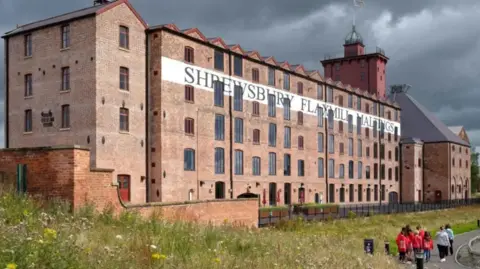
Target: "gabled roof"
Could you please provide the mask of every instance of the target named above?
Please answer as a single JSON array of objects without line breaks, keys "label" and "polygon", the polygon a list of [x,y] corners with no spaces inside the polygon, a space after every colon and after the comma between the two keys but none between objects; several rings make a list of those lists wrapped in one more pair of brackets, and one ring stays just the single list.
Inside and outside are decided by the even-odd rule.
[{"label": "gabled roof", "polygon": [[426,143],[439,142],[450,142],[466,146],[470,145],[455,134],[443,123],[434,115],[407,93],[402,92],[395,94],[395,100],[400,106],[402,111],[401,122],[401,138],[407,138],[412,137],[419,138]]},{"label": "gabled roof", "polygon": [[130,8],[135,15],[146,28],[148,27],[146,23],[140,16],[133,8],[130,3],[126,0],[117,0],[106,4],[98,5],[78,10],[35,22],[27,24],[17,27],[17,28],[6,33],[3,37],[7,37],[35,30],[41,28],[58,24],[73,20],[87,17],[96,15],[104,12],[114,7],[124,3]]},{"label": "gabled roof", "polygon": [[463,128],[463,126],[448,126],[448,127],[454,134],[459,135]]}]

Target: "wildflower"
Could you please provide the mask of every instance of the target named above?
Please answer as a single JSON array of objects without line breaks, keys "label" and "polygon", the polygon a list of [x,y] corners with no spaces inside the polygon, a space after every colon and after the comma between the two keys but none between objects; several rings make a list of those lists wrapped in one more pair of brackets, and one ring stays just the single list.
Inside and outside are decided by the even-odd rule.
[{"label": "wildflower", "polygon": [[18,266],[14,263],[10,263],[6,265],[6,269],[16,269],[17,267]]},{"label": "wildflower", "polygon": [[157,246],[153,245],[150,245],[150,248],[155,250],[156,248],[157,250]]},{"label": "wildflower", "polygon": [[44,236],[45,238],[50,240],[52,239],[56,239],[57,237],[57,232],[54,230],[49,228],[45,228],[44,231]]},{"label": "wildflower", "polygon": [[119,239],[120,240],[124,238],[120,235],[116,235],[116,239]]},{"label": "wildflower", "polygon": [[216,263],[220,263],[220,259],[219,258],[215,258],[214,261]]},{"label": "wildflower", "polygon": [[23,212],[23,214],[24,216],[28,216],[29,213],[28,210],[25,209]]},{"label": "wildflower", "polygon": [[167,258],[166,255],[158,253],[154,253],[151,255],[152,259],[157,260],[165,260]]}]

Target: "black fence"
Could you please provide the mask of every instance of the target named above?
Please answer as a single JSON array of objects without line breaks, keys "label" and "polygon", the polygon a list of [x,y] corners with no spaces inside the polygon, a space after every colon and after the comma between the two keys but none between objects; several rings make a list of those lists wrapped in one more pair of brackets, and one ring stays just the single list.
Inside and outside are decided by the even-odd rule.
[{"label": "black fence", "polygon": [[397,203],[373,204],[337,205],[321,207],[298,207],[295,209],[281,209],[275,208],[271,210],[262,207],[259,211],[259,227],[269,226],[282,221],[294,220],[300,217],[308,221],[319,221],[333,219],[337,219],[353,217],[366,217],[374,215],[396,214],[401,213],[421,212],[446,209],[472,205],[480,205],[480,198],[474,198],[470,199],[448,200],[432,203]]}]

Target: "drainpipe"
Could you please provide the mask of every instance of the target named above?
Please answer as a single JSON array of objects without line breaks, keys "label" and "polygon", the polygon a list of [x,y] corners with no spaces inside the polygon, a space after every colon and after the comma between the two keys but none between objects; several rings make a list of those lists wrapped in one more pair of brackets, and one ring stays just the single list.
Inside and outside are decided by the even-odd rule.
[{"label": "drainpipe", "polygon": [[[329,196],[329,186],[328,167],[328,142],[328,121],[329,120],[325,121],[325,117],[321,120],[323,120],[325,131],[324,141],[323,142],[327,141],[327,143],[324,143],[324,145],[327,145],[324,149],[324,157],[325,155],[324,164],[324,168],[325,172],[324,176],[326,184],[325,195],[326,203],[330,203]],[[325,87],[325,90],[322,89],[324,92],[324,97],[326,103],[327,100],[327,87]],[[328,118],[328,111],[324,111],[323,117],[326,114]]]},{"label": "drainpipe", "polygon": [[[200,200],[199,191],[200,187],[199,178],[200,163],[200,158],[198,158],[199,154],[200,153],[198,153],[200,149],[199,146],[199,135],[200,137],[199,130],[199,110],[197,107],[196,115],[197,113],[196,122],[197,120],[196,129],[196,162],[197,160],[196,170],[197,196],[197,200]],[[187,198],[190,198],[190,189],[189,192],[189,197]]]},{"label": "drainpipe", "polygon": [[402,151],[403,145],[400,139],[400,141],[398,144],[398,158],[399,166],[398,164],[399,174],[399,202],[402,203],[403,203],[403,171],[403,160]]},{"label": "drainpipe", "polygon": [[[232,102],[232,97],[233,95],[231,90],[230,90],[229,97],[229,128],[229,142],[230,146],[229,151],[230,152],[229,156],[229,160],[230,164],[229,171],[230,191],[231,189],[230,195],[230,199],[233,199],[233,123]],[[229,61],[228,59],[229,71],[229,78],[231,78],[232,74],[232,67],[231,63],[232,59],[232,55],[231,51],[228,51]],[[229,88],[231,89],[231,84],[232,82],[230,80]]]},{"label": "drainpipe", "polygon": [[145,44],[146,48],[145,83],[146,81],[145,104],[145,163],[145,169],[146,177],[145,175],[146,199],[146,203],[150,202],[150,183],[151,179],[150,172],[150,152],[151,148],[150,137],[149,132],[150,134],[150,104],[149,100],[150,96],[150,63],[149,59],[150,47],[149,49],[150,43],[149,35],[148,31],[145,31],[146,35],[146,42]]},{"label": "drainpipe", "polygon": [[[380,127],[380,131],[377,135],[380,153],[378,157],[379,157],[379,182],[379,190],[380,194],[379,205],[380,207],[382,204],[382,192],[383,194],[382,187],[382,154],[381,148],[382,150],[381,137],[382,132],[384,136],[384,134],[380,120],[378,125],[377,123],[377,128]],[[379,114],[381,103],[380,105],[380,101],[377,106],[377,110],[376,112],[378,118],[380,114],[380,112]],[[384,146],[383,155],[384,157],[385,155],[385,148]],[[384,177],[384,172],[383,175]]]},{"label": "drainpipe", "polygon": [[9,41],[7,36],[4,41],[5,45],[4,49],[5,55],[4,57],[5,61],[5,72],[4,76],[5,80],[5,96],[4,113],[5,117],[4,119],[5,145],[4,143],[5,148],[9,148]]}]

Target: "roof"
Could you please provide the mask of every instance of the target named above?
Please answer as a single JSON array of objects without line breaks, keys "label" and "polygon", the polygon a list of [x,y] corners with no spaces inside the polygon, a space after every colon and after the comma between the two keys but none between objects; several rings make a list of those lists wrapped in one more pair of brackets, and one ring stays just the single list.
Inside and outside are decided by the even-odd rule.
[{"label": "roof", "polygon": [[467,142],[463,140],[455,134],[442,122],[434,115],[407,93],[403,92],[395,94],[395,100],[400,106],[402,111],[401,122],[401,138],[407,138],[412,137],[420,139],[426,143],[439,142],[450,142],[466,146],[470,146]]},{"label": "roof", "polygon": [[356,31],[355,25],[352,25],[352,30],[349,32],[345,38],[345,45],[357,44],[358,43],[363,44],[363,39],[361,35]]},{"label": "roof", "polygon": [[448,127],[454,134],[459,135],[461,131],[463,128],[463,126],[448,126]]},{"label": "roof", "polygon": [[101,4],[82,9],[67,13],[42,20],[19,26],[15,29],[5,33],[3,37],[7,37],[35,30],[41,28],[58,24],[69,21],[99,14],[112,8],[123,3],[125,3],[139,19],[146,28],[147,26],[143,19],[139,15],[133,8],[127,0],[116,0],[110,2],[106,4]]}]

